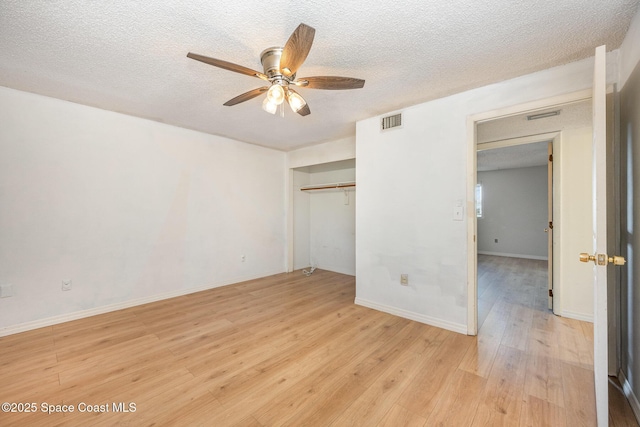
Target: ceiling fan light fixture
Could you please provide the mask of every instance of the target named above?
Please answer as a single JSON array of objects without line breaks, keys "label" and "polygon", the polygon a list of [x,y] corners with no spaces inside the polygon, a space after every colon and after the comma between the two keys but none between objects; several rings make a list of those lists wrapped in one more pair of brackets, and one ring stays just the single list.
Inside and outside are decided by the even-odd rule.
[{"label": "ceiling fan light fixture", "polygon": [[285,98],[285,93],[283,87],[278,83],[274,83],[269,89],[267,93],[267,99],[272,103],[276,105],[281,105]]},{"label": "ceiling fan light fixture", "polygon": [[287,93],[287,100],[289,104],[293,111],[297,113],[301,109],[307,104],[303,97],[296,92],[288,88]]},{"label": "ceiling fan light fixture", "polygon": [[266,97],[263,102],[262,105],[262,109],[267,112],[271,114],[275,114],[277,110],[278,104],[276,104],[270,101],[268,97]]},{"label": "ceiling fan light fixture", "polygon": [[284,101],[286,100],[294,112],[304,117],[311,113],[309,106],[300,95],[289,89],[290,85],[312,89],[337,90],[363,88],[365,81],[361,79],[337,76],[316,76],[297,79],[297,72],[308,56],[314,39],[315,29],[305,24],[301,23],[293,32],[283,47],[272,47],[263,51],[260,56],[260,61],[263,67],[263,73],[234,63],[189,52],[187,57],[222,69],[249,76],[258,78],[266,82],[270,82],[270,86],[264,86],[249,91],[235,97],[224,103],[225,106],[232,106],[250,100],[267,92],[266,97],[262,105],[262,109],[274,115],[280,105],[280,116],[284,117]]}]

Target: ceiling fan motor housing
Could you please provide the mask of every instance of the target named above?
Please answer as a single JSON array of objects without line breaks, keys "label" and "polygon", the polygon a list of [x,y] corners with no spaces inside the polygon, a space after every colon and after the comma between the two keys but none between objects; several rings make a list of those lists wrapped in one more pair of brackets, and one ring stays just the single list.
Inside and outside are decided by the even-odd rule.
[{"label": "ceiling fan motor housing", "polygon": [[269,79],[276,78],[282,79],[284,77],[280,68],[280,61],[283,49],[282,47],[272,47],[263,51],[260,56],[261,62],[263,66],[264,72],[269,78]]}]

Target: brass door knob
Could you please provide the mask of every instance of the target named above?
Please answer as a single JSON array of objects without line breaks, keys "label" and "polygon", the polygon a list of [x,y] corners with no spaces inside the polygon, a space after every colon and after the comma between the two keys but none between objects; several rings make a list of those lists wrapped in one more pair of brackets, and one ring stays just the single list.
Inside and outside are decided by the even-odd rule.
[{"label": "brass door knob", "polygon": [[626,262],[625,258],[620,256],[614,256],[608,258],[609,263],[613,263],[615,265],[624,265]]},{"label": "brass door knob", "polygon": [[587,253],[580,253],[579,258],[581,262],[585,262],[594,261],[594,263],[596,259],[595,255],[590,255]]},{"label": "brass door knob", "polygon": [[580,253],[579,258],[581,262],[587,262],[592,261],[598,265],[605,266],[609,263],[616,265],[623,265],[627,262],[624,257],[616,256],[612,256],[610,257],[605,254],[601,254],[591,255],[587,253]]}]

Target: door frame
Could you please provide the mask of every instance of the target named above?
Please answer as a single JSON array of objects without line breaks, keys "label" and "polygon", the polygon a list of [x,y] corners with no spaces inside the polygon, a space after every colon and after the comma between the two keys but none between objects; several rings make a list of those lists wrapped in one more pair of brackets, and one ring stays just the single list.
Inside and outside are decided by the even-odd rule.
[{"label": "door frame", "polygon": [[570,103],[588,100],[592,98],[593,90],[589,88],[584,90],[535,101],[515,105],[472,115],[467,117],[467,239],[467,269],[468,273],[467,284],[467,335],[477,335],[478,331],[477,270],[477,219],[475,215],[475,187],[477,183],[477,123],[549,108]]}]

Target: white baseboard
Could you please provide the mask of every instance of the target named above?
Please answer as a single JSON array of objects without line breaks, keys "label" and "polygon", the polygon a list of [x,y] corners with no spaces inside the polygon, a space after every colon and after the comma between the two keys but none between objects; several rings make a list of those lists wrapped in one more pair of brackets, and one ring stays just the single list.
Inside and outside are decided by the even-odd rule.
[{"label": "white baseboard", "polygon": [[620,370],[618,376],[623,388],[623,391],[630,405],[635,416],[637,422],[640,423],[640,403],[631,386],[627,379],[622,370]]},{"label": "white baseboard", "polygon": [[577,320],[586,321],[592,323],[593,323],[594,319],[592,314],[578,313],[564,310],[559,313],[560,317],[565,317]]},{"label": "white baseboard", "polygon": [[541,260],[548,261],[548,257],[546,256],[540,256],[520,254],[504,253],[495,252],[481,251],[476,252],[480,255],[488,255],[506,257],[517,258],[528,259]]},{"label": "white baseboard", "polygon": [[359,298],[355,298],[355,304],[370,308],[387,313],[426,324],[466,335],[467,333],[467,325],[446,321],[421,314],[374,302]]},{"label": "white baseboard", "polygon": [[190,294],[246,281],[283,273],[283,271],[269,272],[260,275],[243,277],[195,288],[183,289],[166,293],[130,300],[108,305],[55,316],[0,328],[0,337],[54,325],[119,310],[158,301]]},{"label": "white baseboard", "polygon": [[350,270],[343,268],[338,267],[326,266],[319,265],[315,267],[322,270],[323,270],[351,276],[355,276],[355,270]]}]

